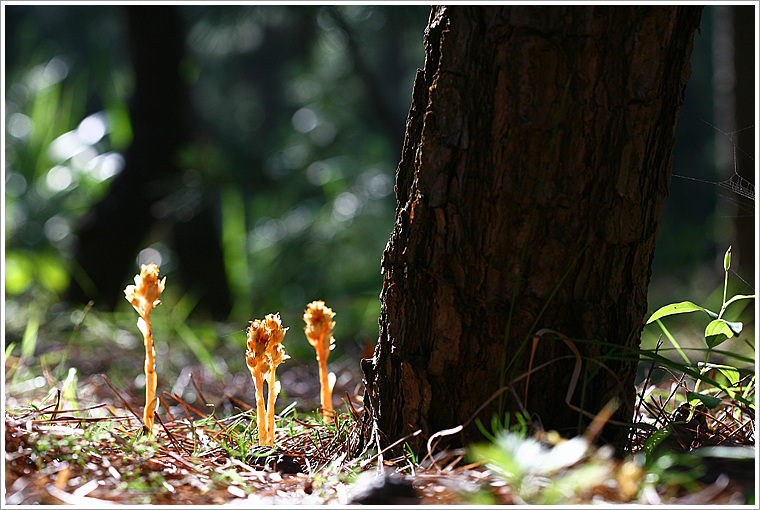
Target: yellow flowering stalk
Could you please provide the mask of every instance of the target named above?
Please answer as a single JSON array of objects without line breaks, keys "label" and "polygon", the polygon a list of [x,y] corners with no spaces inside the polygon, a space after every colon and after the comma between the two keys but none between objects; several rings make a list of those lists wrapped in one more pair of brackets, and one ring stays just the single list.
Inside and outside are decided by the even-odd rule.
[{"label": "yellow flowering stalk", "polygon": [[166,277],[159,281],[159,269],[157,265],[152,263],[147,266],[143,264],[139,275],[134,276],[135,285],[129,285],[124,289],[125,296],[139,314],[138,327],[143,335],[146,352],[145,368],[146,380],[146,403],[144,411],[144,423],[148,434],[152,435],[154,420],[154,413],[157,406],[156,390],[157,386],[157,375],[155,369],[155,351],[150,320],[150,312],[162,302],[158,299],[164,290]]},{"label": "yellow flowering stalk", "polygon": [[[279,313],[267,315],[264,320],[258,320],[251,321],[247,333],[248,338],[247,343],[246,362],[256,386],[257,412],[257,422],[259,433],[259,445],[264,446],[274,446],[274,411],[275,401],[279,391],[279,386],[275,381],[275,373],[276,367],[288,358],[282,345],[282,341],[288,328],[282,328]],[[265,406],[263,384],[266,379],[269,388],[268,401],[268,407]]]},{"label": "yellow flowering stalk", "polygon": [[322,413],[327,422],[331,422],[333,417],[332,396],[332,390],[327,365],[330,350],[334,349],[334,339],[332,335],[332,330],[336,323],[332,321],[335,314],[323,301],[313,301],[307,305],[303,318],[306,324],[304,330],[308,341],[315,349],[319,366],[320,384],[321,389],[320,393]]}]

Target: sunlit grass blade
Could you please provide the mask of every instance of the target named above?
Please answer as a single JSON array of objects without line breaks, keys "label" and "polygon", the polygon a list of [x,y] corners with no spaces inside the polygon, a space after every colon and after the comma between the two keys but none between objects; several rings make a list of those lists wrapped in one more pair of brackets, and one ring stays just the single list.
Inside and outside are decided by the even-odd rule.
[{"label": "sunlit grass blade", "polygon": [[[657,320],[658,325],[671,343],[676,349],[687,364],[691,364],[691,362],[673,336],[661,321]],[[651,317],[649,322],[647,323],[651,322]]]}]

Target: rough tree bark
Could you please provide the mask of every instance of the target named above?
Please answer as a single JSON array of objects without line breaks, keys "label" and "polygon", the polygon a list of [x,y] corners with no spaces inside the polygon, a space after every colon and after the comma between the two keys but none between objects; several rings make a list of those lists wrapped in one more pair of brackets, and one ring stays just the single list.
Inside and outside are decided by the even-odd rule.
[{"label": "rough tree bark", "polygon": [[[522,405],[547,428],[574,435],[581,417],[564,402],[576,358],[564,342],[543,336],[530,362],[533,335],[548,327],[573,339],[585,362],[572,402],[594,414],[615,395],[622,401],[616,418],[631,419],[635,357],[624,361],[609,357],[610,347],[578,340],[603,341],[619,346],[617,356],[627,347],[637,347],[647,306],[646,295],[663,199],[669,186],[675,127],[687,79],[693,35],[701,17],[701,7],[445,6],[433,8],[425,34],[426,63],[416,78],[401,160],[396,174],[397,219],[382,259],[383,284],[379,339],[372,359],[363,360],[367,425],[363,439],[385,446],[419,429],[423,432],[408,442],[419,451],[429,435],[467,422],[479,406],[503,386],[532,367],[546,366],[532,374],[525,399],[525,378],[505,395],[506,410],[518,411]],[[479,437],[473,422],[450,442],[466,442]],[[486,425],[499,408],[495,401],[478,415]],[[601,360],[609,371],[587,359]]]}]

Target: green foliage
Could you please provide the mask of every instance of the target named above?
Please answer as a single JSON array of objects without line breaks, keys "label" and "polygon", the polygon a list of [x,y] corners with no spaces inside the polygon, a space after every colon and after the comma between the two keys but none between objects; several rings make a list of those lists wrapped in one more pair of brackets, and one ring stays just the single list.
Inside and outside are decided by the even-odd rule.
[{"label": "green foliage", "polygon": [[[690,403],[694,404],[700,401],[709,408],[715,408],[720,404],[720,400],[713,395],[698,392],[701,383],[706,380],[705,375],[709,370],[716,370],[726,378],[727,385],[716,381],[710,381],[726,393],[729,398],[736,398],[737,394],[734,388],[739,383],[739,372],[736,367],[708,363],[710,356],[714,351],[715,347],[732,338],[739,336],[744,326],[741,322],[731,322],[724,319],[724,315],[728,307],[732,304],[743,300],[754,299],[755,295],[736,295],[727,300],[728,283],[731,264],[731,246],[725,251],[723,268],[725,273],[721,308],[717,313],[688,301],[664,306],[653,313],[645,324],[656,322],[666,331],[660,322],[662,318],[673,315],[698,311],[703,312],[712,319],[707,325],[704,331],[705,344],[707,348],[704,362],[698,365],[699,371],[693,391],[687,393],[687,397]],[[668,333],[668,337],[680,349],[677,343],[672,340],[672,336]],[[692,407],[691,417],[695,413]],[[754,410],[754,402],[751,406]],[[688,358],[684,357],[688,363]]]},{"label": "green foliage", "polygon": [[524,434],[501,430],[493,443],[475,445],[470,448],[469,453],[473,460],[486,462],[487,466],[506,479],[519,499],[528,504],[552,504],[572,502],[574,497],[598,485],[608,476],[610,469],[603,460],[606,454],[591,453],[586,439],[580,436],[551,446],[545,445],[535,439]]}]

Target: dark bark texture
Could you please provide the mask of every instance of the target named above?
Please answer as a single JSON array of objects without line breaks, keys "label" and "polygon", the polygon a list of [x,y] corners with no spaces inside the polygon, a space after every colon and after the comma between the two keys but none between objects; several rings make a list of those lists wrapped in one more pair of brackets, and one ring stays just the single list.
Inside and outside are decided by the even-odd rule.
[{"label": "dark bark texture", "polygon": [[[367,425],[364,438],[384,446],[417,430],[423,432],[408,442],[419,451],[430,434],[465,423],[500,387],[534,367],[545,366],[531,375],[526,397],[526,379],[514,384],[514,395],[506,391],[503,410],[519,411],[522,406],[547,428],[574,435],[586,422],[564,402],[576,358],[564,342],[544,336],[538,343],[532,363],[529,356],[535,332],[547,327],[571,338],[584,359],[581,377],[572,403],[594,414],[615,395],[621,402],[616,418],[631,419],[636,358],[617,360],[626,347],[638,347],[647,305],[646,295],[663,199],[669,187],[675,127],[689,73],[692,41],[702,13],[699,7],[603,6],[446,6],[433,8],[425,35],[426,63],[416,77],[403,150],[396,177],[397,208],[395,225],[382,259],[383,284],[379,339],[372,360],[363,360]],[[460,435],[448,437],[450,443],[468,442],[479,437],[472,420]],[[487,425],[499,407],[495,401],[477,416]],[[599,341],[621,346],[616,353]]]}]

